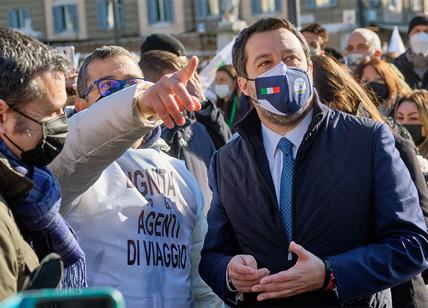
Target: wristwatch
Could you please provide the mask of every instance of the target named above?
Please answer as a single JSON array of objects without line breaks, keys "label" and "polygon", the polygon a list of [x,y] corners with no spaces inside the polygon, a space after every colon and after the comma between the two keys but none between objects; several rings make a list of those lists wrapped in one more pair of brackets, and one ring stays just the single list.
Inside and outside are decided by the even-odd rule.
[{"label": "wristwatch", "polygon": [[333,290],[336,288],[336,284],[334,274],[331,266],[329,261],[326,259],[323,260],[325,266],[325,270],[326,274],[324,283],[322,289],[326,291],[329,290]]}]

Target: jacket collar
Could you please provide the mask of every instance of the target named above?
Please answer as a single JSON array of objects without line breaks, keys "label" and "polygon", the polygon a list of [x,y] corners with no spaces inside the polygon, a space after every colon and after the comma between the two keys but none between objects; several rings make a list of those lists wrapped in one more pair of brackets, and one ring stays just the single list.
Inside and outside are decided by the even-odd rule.
[{"label": "jacket collar", "polygon": [[7,158],[0,152],[0,183],[1,193],[6,200],[12,201],[18,199],[31,190],[33,186],[33,182],[28,178],[18,172],[12,168]]},{"label": "jacket collar", "polygon": [[[245,116],[242,120],[237,123],[235,127],[240,136],[245,140],[251,139],[257,136],[261,139],[261,122],[258,116],[256,109],[252,108]],[[324,119],[328,116],[330,109],[325,105],[321,103],[317,92],[314,87],[314,93],[312,101],[314,110],[311,123],[309,127],[308,131],[306,135],[311,134],[316,130],[320,128],[320,126]],[[246,95],[243,100],[249,101],[249,99]]]},{"label": "jacket collar", "polygon": [[[262,137],[261,122],[255,108],[252,108],[241,121],[236,124],[236,129],[246,145],[249,146],[249,151],[253,153],[254,164],[261,174],[266,182],[270,190],[275,197],[275,189],[270,171],[268,159],[265,150]],[[311,122],[303,140],[303,143],[320,131],[322,126],[331,110],[326,106],[320,102],[319,97],[315,89],[314,88],[313,105],[313,113]],[[248,97],[243,98],[248,100]]]}]

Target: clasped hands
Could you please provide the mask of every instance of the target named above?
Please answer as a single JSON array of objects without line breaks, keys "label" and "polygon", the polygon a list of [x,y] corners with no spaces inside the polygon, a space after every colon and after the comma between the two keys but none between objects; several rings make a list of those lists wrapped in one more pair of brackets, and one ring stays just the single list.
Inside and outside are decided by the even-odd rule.
[{"label": "clasped hands", "polygon": [[257,268],[257,263],[254,257],[250,255],[236,255],[230,261],[227,268],[229,281],[237,291],[246,293],[251,292],[259,293],[256,300],[261,301],[269,299],[290,297],[296,295],[321,289],[325,279],[325,266],[322,260],[299,245],[292,241],[288,249],[297,255],[298,259],[295,265],[287,270],[271,275],[267,268]]}]

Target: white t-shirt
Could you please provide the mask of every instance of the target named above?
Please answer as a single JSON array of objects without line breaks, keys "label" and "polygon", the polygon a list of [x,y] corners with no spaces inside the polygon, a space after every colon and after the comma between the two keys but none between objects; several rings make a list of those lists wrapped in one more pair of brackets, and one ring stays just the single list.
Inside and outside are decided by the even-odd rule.
[{"label": "white t-shirt", "polygon": [[119,289],[124,296],[127,307],[194,307],[194,294],[192,294],[193,281],[197,272],[199,256],[206,230],[206,223],[203,213],[204,200],[199,186],[182,161],[173,158],[156,149],[128,149],[125,154],[107,168],[95,184],[78,199],[64,216],[75,230],[82,247],[86,253],[88,280],[89,286],[110,286]]}]

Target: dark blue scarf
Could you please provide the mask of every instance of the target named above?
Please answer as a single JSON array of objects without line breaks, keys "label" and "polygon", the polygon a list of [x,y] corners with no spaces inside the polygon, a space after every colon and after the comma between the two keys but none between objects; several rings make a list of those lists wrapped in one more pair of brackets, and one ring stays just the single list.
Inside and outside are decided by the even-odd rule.
[{"label": "dark blue scarf", "polygon": [[[75,288],[86,287],[86,275],[85,256],[77,241],[75,233],[58,212],[61,202],[60,188],[58,183],[52,173],[46,167],[40,168],[26,165],[15,158],[15,157],[0,138],[0,151],[8,160],[11,166],[18,172],[32,180],[33,184],[33,188],[15,204],[11,204],[10,208],[15,216],[29,232],[31,238],[32,235],[39,237],[41,236],[48,242],[51,252],[56,252],[61,256],[64,263],[64,274],[61,283],[61,288]],[[31,245],[39,256],[43,254],[42,249],[35,240]]]}]

